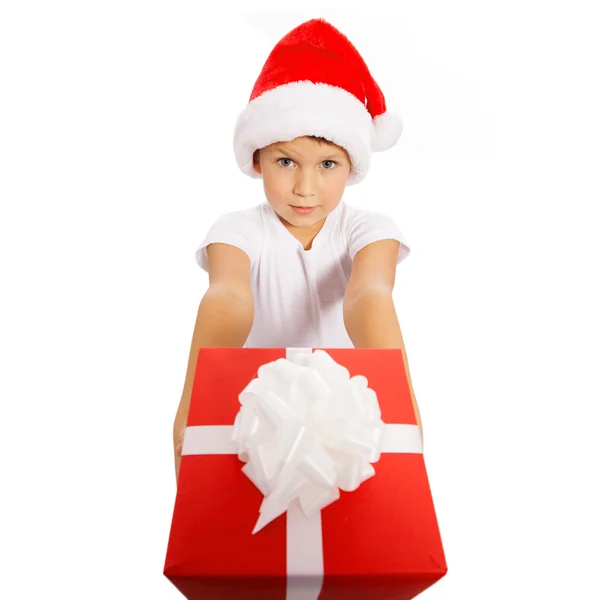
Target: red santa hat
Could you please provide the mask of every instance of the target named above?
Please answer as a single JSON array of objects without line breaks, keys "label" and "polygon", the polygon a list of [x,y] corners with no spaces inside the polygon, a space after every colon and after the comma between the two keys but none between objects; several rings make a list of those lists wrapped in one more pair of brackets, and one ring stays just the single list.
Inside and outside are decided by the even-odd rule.
[{"label": "red santa hat", "polygon": [[402,121],[396,113],[387,109],[384,96],[358,51],[342,33],[323,19],[313,19],[298,26],[280,40],[269,55],[252,91],[249,102],[237,119],[234,135],[234,150],[238,165],[245,174],[256,178],[260,177],[253,168],[254,151],[276,142],[284,142],[303,136],[323,137],[348,151],[352,164],[348,185],[357,183],[365,177],[370,165],[371,153],[391,148],[399,139],[402,129]]}]

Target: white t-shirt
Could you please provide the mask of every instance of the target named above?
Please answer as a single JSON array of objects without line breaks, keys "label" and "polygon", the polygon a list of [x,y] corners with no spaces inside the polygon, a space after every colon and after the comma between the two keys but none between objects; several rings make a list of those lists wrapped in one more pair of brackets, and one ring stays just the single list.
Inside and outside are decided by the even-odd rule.
[{"label": "white t-shirt", "polygon": [[314,239],[310,250],[304,250],[303,246],[282,223],[269,203],[265,202],[248,209],[230,212],[220,217],[211,227],[194,255],[199,266],[208,272],[207,246],[212,243],[225,243],[238,247],[249,256],[251,263],[251,280],[254,299],[254,322],[244,347],[303,347],[350,348],[354,347],[345,329],[343,318],[343,300],[355,254],[369,243],[384,239],[395,239],[401,243],[396,264],[400,263],[411,250],[392,218],[381,213],[349,206],[342,200],[326,219],[321,229]]}]

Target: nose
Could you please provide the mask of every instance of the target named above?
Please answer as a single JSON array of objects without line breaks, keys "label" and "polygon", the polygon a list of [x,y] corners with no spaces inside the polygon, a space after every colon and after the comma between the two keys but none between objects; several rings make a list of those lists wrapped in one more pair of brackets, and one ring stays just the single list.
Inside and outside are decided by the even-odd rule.
[{"label": "nose", "polygon": [[293,193],[301,197],[306,198],[311,197],[316,195],[315,187],[316,187],[314,176],[308,170],[303,172],[301,170],[297,175],[294,184]]}]

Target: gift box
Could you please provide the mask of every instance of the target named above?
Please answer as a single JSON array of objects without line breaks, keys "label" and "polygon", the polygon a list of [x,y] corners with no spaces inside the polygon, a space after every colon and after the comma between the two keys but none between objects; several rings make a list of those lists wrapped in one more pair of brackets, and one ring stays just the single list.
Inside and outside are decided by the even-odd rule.
[{"label": "gift box", "polygon": [[[226,600],[409,600],[443,577],[447,569],[401,349],[356,349],[200,348],[184,440],[176,498],[163,573],[187,599]],[[299,414],[298,401],[302,394],[314,417],[319,436],[332,437],[332,452],[344,461],[351,449],[355,454],[344,468],[332,464],[322,449],[311,448],[297,468],[303,481],[310,475],[315,483],[300,489],[308,491],[291,501],[284,512],[273,498],[277,490],[266,499],[265,477],[273,474],[272,444],[260,438],[255,449],[244,453],[239,442],[245,424],[262,436],[256,414],[241,414],[253,405],[269,426],[290,427],[290,414]],[[324,389],[337,388],[337,404],[365,414],[365,424],[346,426],[349,433],[341,435],[345,416],[330,414],[316,400]],[[305,383],[292,383],[287,403],[281,402],[283,380],[292,377],[298,368]],[[346,474],[327,493],[324,507],[315,510],[330,475],[342,473]],[[287,469],[302,436],[296,436],[284,459],[279,460],[279,469]],[[348,472],[363,478],[354,491],[348,491]],[[319,356],[326,369],[310,368],[305,364]],[[272,365],[280,367],[280,381],[273,380]],[[256,390],[260,372],[269,385]],[[259,522],[275,506],[267,525]],[[366,448],[374,439],[378,448]],[[348,380],[356,386],[350,391]]]}]

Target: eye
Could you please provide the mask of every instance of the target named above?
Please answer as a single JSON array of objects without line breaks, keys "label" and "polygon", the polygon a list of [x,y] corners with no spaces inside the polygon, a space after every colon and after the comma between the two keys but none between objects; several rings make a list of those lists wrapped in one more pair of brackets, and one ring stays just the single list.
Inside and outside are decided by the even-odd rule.
[{"label": "eye", "polygon": [[[330,170],[337,164],[335,161],[331,160],[324,160],[322,164],[324,165],[326,170]],[[329,165],[331,166],[326,166]]]},{"label": "eye", "polygon": [[[286,168],[292,165],[293,163],[293,161],[291,159],[287,158],[281,158],[277,160],[277,162],[278,164],[283,167]],[[282,165],[282,161],[287,161],[287,163],[283,164]]]}]

